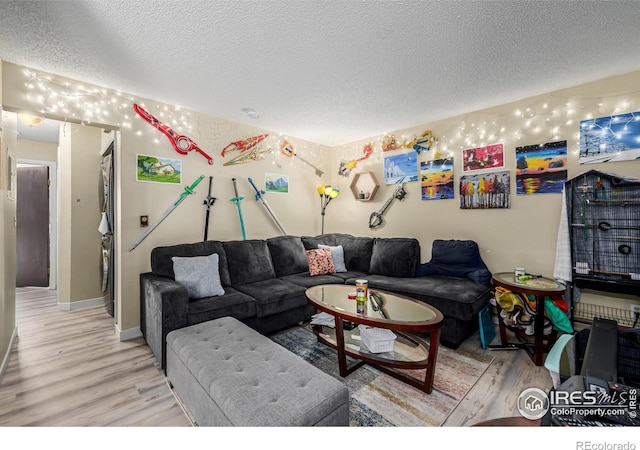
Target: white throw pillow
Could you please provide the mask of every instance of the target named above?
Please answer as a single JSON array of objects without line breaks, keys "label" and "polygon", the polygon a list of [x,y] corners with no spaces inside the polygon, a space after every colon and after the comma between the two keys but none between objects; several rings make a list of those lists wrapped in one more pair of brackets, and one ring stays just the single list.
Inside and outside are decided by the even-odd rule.
[{"label": "white throw pillow", "polygon": [[322,249],[323,248],[328,248],[330,249],[336,273],[339,272],[347,272],[347,271],[344,259],[344,251],[342,246],[331,246],[320,244],[319,243],[318,248]]},{"label": "white throw pillow", "polygon": [[225,292],[221,284],[219,272],[219,255],[215,253],[208,256],[186,257],[172,257],[175,281],[187,288],[190,298],[195,299],[207,297],[224,295]]}]

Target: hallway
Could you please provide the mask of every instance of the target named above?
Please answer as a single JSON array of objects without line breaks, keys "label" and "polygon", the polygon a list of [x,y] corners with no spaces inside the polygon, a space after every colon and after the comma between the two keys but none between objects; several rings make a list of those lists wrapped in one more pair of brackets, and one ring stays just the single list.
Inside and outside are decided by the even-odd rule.
[{"label": "hallway", "polygon": [[60,311],[57,305],[57,292],[44,288],[17,288],[16,293],[16,320],[19,334],[0,388],[0,426],[190,426],[188,419],[172,394],[162,373],[158,370],[154,356],[142,338],[121,342],[116,339],[113,320],[104,307],[100,306],[72,311]]}]

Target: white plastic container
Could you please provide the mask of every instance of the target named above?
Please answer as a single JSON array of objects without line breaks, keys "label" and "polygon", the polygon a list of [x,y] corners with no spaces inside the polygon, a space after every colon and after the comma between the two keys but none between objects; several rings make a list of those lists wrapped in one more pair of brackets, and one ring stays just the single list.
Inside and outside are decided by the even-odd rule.
[{"label": "white plastic container", "polygon": [[395,343],[396,335],[391,331],[387,329],[377,328],[364,325],[359,325],[360,335],[363,343],[368,350],[372,353],[380,353],[393,351]]}]

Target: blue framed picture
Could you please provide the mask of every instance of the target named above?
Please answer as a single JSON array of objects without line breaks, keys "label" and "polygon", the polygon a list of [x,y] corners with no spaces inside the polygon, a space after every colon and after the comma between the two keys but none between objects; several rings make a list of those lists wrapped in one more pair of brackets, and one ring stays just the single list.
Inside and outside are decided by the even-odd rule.
[{"label": "blue framed picture", "polygon": [[580,121],[580,141],[579,164],[614,162],[640,159],[640,112],[633,112],[629,113]]},{"label": "blue framed picture", "polygon": [[384,176],[386,185],[407,183],[406,182],[418,181],[418,173],[417,152],[411,151],[413,152],[394,155],[384,158]]}]

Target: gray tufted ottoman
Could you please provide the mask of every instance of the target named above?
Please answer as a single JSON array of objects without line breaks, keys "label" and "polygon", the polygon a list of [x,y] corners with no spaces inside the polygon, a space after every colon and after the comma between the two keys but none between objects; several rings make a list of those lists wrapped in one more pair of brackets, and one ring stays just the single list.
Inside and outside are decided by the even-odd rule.
[{"label": "gray tufted ottoman", "polygon": [[345,384],[318,369],[289,351],[230,316],[171,331],[167,337],[167,377],[196,424],[202,426],[349,426],[349,393]]}]

